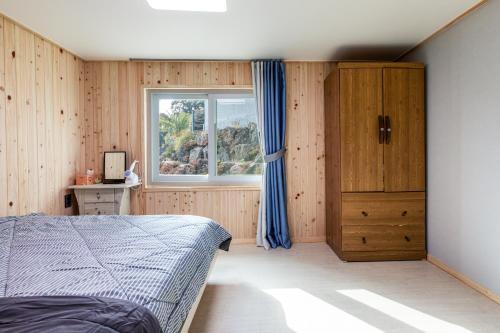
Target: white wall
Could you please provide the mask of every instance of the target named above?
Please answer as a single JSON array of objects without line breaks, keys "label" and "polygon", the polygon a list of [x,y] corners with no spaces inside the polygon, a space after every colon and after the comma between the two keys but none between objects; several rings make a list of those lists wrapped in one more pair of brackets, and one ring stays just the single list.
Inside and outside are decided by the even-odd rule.
[{"label": "white wall", "polygon": [[490,0],[487,4],[470,14],[451,28],[423,45],[407,56],[404,60],[419,61],[426,63],[428,178],[428,246],[429,254],[500,295],[500,0]]}]

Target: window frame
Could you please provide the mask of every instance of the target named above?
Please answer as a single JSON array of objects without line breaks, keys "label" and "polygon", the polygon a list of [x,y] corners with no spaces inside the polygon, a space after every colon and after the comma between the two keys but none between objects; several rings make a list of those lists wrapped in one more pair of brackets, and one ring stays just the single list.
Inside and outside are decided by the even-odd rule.
[{"label": "window frame", "polygon": [[[226,98],[256,98],[252,89],[182,89],[160,88],[146,88],[144,93],[147,118],[146,121],[146,133],[147,143],[146,150],[147,172],[147,184],[154,186],[196,187],[223,186],[260,186],[262,179],[262,175],[224,175],[220,176],[216,175],[217,161],[217,146],[216,141],[217,121],[217,99]],[[189,98],[198,99],[206,99],[205,109],[208,127],[208,175],[163,175],[159,173],[159,164],[153,162],[153,156],[159,156],[159,143],[158,139],[159,135],[159,100],[163,97],[185,99]]]}]

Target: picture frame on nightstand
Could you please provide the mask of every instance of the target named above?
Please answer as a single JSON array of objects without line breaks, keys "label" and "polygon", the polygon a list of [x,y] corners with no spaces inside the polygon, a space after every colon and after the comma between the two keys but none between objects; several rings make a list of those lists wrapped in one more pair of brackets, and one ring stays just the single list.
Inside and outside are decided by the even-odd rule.
[{"label": "picture frame on nightstand", "polygon": [[104,167],[103,184],[119,184],[125,182],[125,178],[124,173],[126,169],[126,151],[111,151],[107,152],[104,152]]}]

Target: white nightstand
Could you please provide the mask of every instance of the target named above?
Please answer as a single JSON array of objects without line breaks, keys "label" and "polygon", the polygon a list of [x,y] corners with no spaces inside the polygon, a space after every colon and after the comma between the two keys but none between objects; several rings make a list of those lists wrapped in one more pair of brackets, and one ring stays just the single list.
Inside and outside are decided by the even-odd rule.
[{"label": "white nightstand", "polygon": [[105,184],[83,185],[75,185],[68,187],[74,190],[78,203],[80,215],[126,215],[130,214],[130,189],[138,187],[142,184],[140,183],[131,185],[125,184]]}]

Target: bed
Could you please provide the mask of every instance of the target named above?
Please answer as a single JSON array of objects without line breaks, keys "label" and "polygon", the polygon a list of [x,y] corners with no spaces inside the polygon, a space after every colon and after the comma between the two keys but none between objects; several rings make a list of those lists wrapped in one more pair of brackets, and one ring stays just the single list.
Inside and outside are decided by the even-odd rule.
[{"label": "bed", "polygon": [[[210,267],[218,249],[228,250],[232,236],[215,222],[206,218],[191,216],[71,216],[51,217],[40,215],[0,218],[0,332],[35,332],[59,332],[55,327],[69,325],[60,331],[80,331],[134,333],[138,332],[165,333],[186,331],[193,314],[193,305],[200,299]],[[77,325],[84,325],[85,331]]]}]

